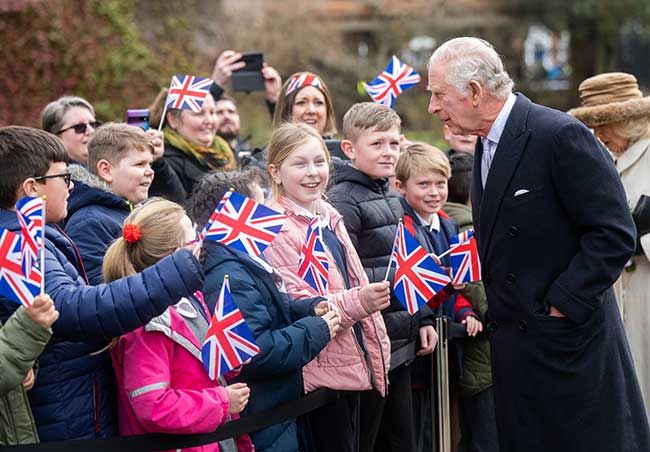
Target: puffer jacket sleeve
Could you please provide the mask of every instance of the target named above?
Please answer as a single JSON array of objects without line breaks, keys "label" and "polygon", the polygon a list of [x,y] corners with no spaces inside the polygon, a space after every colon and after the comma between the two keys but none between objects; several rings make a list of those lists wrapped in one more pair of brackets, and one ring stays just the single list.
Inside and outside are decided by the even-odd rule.
[{"label": "puffer jacket sleeve", "polygon": [[203,292],[207,300],[218,296],[225,273],[229,275],[231,293],[247,323],[261,352],[254,357],[251,363],[243,366],[241,375],[245,381],[248,377],[263,379],[295,372],[316,357],[329,341],[329,329],[325,321],[319,317],[306,317],[281,328],[273,327],[279,323],[269,310],[268,304],[272,301],[265,298],[257,287],[255,280],[240,263],[229,261],[207,270],[206,283]]},{"label": "puffer jacket sleeve", "polygon": [[19,307],[0,330],[0,397],[4,397],[8,392],[22,384],[24,379],[45,347],[51,335],[49,331],[33,322],[27,315],[23,307]]},{"label": "puffer jacket sleeve", "polygon": [[[295,299],[301,299],[317,295],[314,289],[302,278],[297,273],[297,264],[300,258],[300,251],[303,240],[291,231],[283,230],[264,251],[264,256],[281,274],[289,295]],[[337,309],[341,317],[341,328],[348,328],[353,326],[356,322],[370,314],[360,296],[360,286],[328,295],[329,300]]]},{"label": "puffer jacket sleeve", "polygon": [[140,273],[98,286],[83,286],[69,276],[62,264],[48,248],[46,252],[46,273],[45,278],[46,292],[50,294],[60,315],[53,327],[54,333],[57,337],[72,340],[110,340],[144,325],[153,318],[159,315],[184,296],[188,296],[201,289],[203,278],[203,273],[195,257],[187,249],[182,249],[167,257]]},{"label": "puffer jacket sleeve", "polygon": [[174,354],[175,343],[159,332],[146,332],[142,328],[124,336],[120,340],[121,359],[124,372],[124,391],[139,422],[150,432],[177,433],[205,433],[215,429],[227,420],[229,403],[226,390],[223,386],[194,390],[170,388],[172,377],[170,370]]},{"label": "puffer jacket sleeve", "polygon": [[160,196],[177,203],[182,204],[186,201],[188,194],[178,174],[170,163],[167,157],[164,156],[153,162],[152,167],[155,175],[150,190],[149,196]]}]

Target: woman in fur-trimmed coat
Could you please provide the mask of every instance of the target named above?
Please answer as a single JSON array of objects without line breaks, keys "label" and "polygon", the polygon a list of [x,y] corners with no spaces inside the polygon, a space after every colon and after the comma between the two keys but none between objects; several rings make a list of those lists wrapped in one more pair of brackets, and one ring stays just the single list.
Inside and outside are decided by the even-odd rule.
[{"label": "woman in fur-trimmed coat", "polygon": [[638,88],[636,79],[632,74],[618,73],[605,73],[586,79],[579,87],[582,106],[569,112],[595,131],[595,135],[608,147],[615,161],[616,168],[623,184],[637,229],[637,246],[634,257],[629,261],[615,286],[616,295],[633,357],[647,412],[650,405],[650,337],[648,326],[650,322],[650,202],[643,203],[642,196],[650,196],[650,110],[650,98],[644,98]]}]

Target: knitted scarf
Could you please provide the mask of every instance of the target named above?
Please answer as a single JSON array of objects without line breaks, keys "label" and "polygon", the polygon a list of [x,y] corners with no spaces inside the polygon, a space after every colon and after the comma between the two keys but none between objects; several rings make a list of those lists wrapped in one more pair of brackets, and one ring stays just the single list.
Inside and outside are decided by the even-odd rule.
[{"label": "knitted scarf", "polygon": [[166,141],[171,145],[180,150],[187,155],[194,158],[213,170],[220,170],[222,171],[235,170],[237,166],[235,155],[226,141],[217,135],[215,135],[212,145],[208,147],[193,143],[188,140],[169,127],[165,127],[163,130]]}]

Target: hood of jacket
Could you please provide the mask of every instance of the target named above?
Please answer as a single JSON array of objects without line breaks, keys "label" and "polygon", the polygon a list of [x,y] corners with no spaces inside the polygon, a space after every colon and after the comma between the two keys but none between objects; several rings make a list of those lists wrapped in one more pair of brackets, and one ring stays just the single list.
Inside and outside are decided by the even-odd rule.
[{"label": "hood of jacket", "polygon": [[82,208],[92,205],[99,205],[114,209],[124,210],[128,213],[131,209],[131,205],[127,200],[112,193],[109,185],[97,176],[89,172],[86,167],[74,164],[69,166],[75,186],[71,192],[68,201],[68,218]]}]

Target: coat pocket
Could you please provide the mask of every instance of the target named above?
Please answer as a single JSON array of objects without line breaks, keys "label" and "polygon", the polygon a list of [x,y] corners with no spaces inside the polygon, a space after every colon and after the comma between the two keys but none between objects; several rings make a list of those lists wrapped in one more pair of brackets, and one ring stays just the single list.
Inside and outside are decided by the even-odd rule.
[{"label": "coat pocket", "polygon": [[504,206],[509,208],[518,206],[529,202],[538,199],[543,198],[544,192],[542,187],[532,189],[526,193],[516,196],[512,194],[507,197],[504,202]]}]

